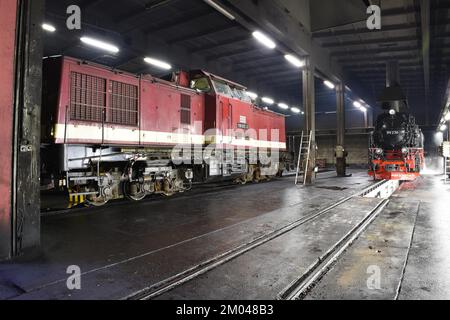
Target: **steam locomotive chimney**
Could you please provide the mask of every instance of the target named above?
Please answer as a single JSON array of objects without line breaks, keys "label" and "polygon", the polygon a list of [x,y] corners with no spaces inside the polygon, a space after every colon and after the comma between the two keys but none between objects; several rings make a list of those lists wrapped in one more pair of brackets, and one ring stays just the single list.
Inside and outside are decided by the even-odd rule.
[{"label": "steam locomotive chimney", "polygon": [[[388,61],[386,67],[386,87],[389,88],[396,87],[400,87],[400,83],[399,66],[398,61]],[[400,110],[400,101],[392,101],[391,104],[391,108],[397,111],[398,113]]]},{"label": "steam locomotive chimney", "polygon": [[386,87],[393,87],[400,86],[399,66],[398,61],[388,61],[386,67]]},{"label": "steam locomotive chimney", "polygon": [[386,65],[386,87],[381,95],[377,100],[382,103],[382,109],[389,110],[393,109],[397,112],[405,112],[408,108],[407,103],[407,99],[400,85],[399,65],[398,61],[388,61]]}]

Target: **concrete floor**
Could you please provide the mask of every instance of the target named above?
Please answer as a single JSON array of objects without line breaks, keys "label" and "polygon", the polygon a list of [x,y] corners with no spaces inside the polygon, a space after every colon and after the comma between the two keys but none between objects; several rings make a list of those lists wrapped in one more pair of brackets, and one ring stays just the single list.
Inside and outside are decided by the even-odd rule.
[{"label": "concrete floor", "polygon": [[[371,183],[365,172],[355,170],[353,178],[335,178],[333,173],[322,174],[315,187],[293,187],[293,178],[285,178],[268,183],[239,186],[212,192],[187,194],[169,199],[152,200],[136,204],[124,203],[89,211],[82,211],[68,215],[44,217],[42,224],[42,250],[34,257],[0,264],[0,299],[120,299],[269,232],[284,226],[362,189]],[[400,191],[390,205],[336,266],[311,293],[311,297],[324,299],[333,297],[322,292],[336,292],[338,298],[393,298],[404,271],[404,280],[400,289],[400,298],[430,298],[449,297],[450,288],[448,279],[442,282],[444,272],[450,265],[447,254],[450,220],[445,211],[450,203],[442,195],[449,192],[450,186],[444,187],[437,177],[425,177],[414,189]],[[374,206],[380,200],[360,198],[329,212],[320,218],[264,245],[160,297],[162,299],[272,299],[303,270]],[[366,286],[367,273],[361,260],[372,255],[380,267],[391,266],[393,271],[385,274],[382,284],[386,294],[357,291]],[[82,290],[68,291],[66,268],[71,265],[80,266],[82,273]],[[412,247],[408,251],[415,220],[414,210],[418,214]],[[339,263],[343,263],[346,274],[340,273]],[[352,254],[352,250],[359,246],[364,249]],[[404,265],[409,253],[406,271]]]}]

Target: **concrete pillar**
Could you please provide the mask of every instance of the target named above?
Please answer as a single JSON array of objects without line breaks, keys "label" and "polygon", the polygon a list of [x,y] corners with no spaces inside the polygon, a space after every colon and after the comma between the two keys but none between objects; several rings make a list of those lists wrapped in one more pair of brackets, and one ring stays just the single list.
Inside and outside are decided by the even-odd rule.
[{"label": "concrete pillar", "polygon": [[315,87],[314,76],[315,70],[314,66],[309,58],[306,59],[306,64],[303,70],[303,75],[302,79],[303,87],[303,104],[305,112],[305,130],[308,134],[312,131],[312,138],[311,155],[308,168],[306,168],[306,184],[313,184],[315,181],[316,154],[316,139],[315,135],[316,131],[315,114]]},{"label": "concrete pillar", "polygon": [[348,154],[345,148],[345,131],[346,127],[345,108],[345,84],[341,82],[336,86],[337,108],[337,140],[335,153],[336,159],[336,169],[338,177],[342,177],[346,176],[346,158]]},{"label": "concrete pillar", "polygon": [[1,0],[0,3],[0,73],[0,81],[1,85],[0,94],[0,117],[2,121],[0,128],[0,194],[2,198],[0,202],[0,260],[11,257],[12,251],[12,230],[11,226],[12,216],[12,173],[13,151],[11,146],[13,139],[13,128],[14,67],[15,45],[17,14],[17,0]]}]

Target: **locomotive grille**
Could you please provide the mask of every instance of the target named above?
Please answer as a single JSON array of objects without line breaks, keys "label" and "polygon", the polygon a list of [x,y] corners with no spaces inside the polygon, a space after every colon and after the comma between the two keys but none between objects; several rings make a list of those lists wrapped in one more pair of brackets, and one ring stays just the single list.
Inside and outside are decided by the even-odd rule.
[{"label": "locomotive grille", "polygon": [[107,111],[107,115],[106,122],[115,124],[136,126],[138,123],[138,87],[133,85],[128,84],[116,81],[110,81],[109,85],[110,89],[109,105]]},{"label": "locomotive grille", "polygon": [[103,111],[106,105],[106,79],[89,75],[79,73],[75,72],[71,72],[70,112],[70,120],[76,120],[89,121],[102,122]]},{"label": "locomotive grille", "polygon": [[183,94],[181,94],[181,124],[186,124],[190,125],[191,123],[191,96]]}]

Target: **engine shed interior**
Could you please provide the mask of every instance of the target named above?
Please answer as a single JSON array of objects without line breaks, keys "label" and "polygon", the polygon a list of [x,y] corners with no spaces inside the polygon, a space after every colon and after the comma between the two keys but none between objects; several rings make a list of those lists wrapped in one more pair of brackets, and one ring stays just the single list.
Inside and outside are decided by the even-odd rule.
[{"label": "engine shed interior", "polygon": [[[0,300],[309,300],[423,300],[450,299],[450,278],[441,271],[449,268],[450,135],[450,0],[251,0],[0,0],[0,116],[5,124],[0,127],[0,192],[5,195],[0,205]],[[234,309],[236,313],[262,312]]]}]

